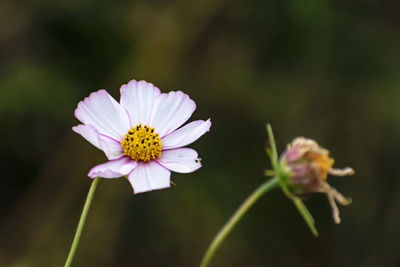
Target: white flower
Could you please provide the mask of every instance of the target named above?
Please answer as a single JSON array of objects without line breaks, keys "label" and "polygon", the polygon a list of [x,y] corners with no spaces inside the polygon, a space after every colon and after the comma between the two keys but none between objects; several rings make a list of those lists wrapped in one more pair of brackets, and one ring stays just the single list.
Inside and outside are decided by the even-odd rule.
[{"label": "white flower", "polygon": [[73,130],[81,135],[92,144],[103,151],[106,155],[109,161],[94,167],[90,170],[88,176],[92,178],[98,177],[115,178],[126,176],[131,184],[135,194],[148,191],[170,187],[170,177],[171,171],[182,173],[192,172],[200,168],[201,164],[196,151],[192,149],[183,147],[195,141],[210,129],[211,125],[210,118],[206,121],[200,120],[194,121],[180,128],[191,116],[197,107],[194,101],[187,95],[180,91],[165,93],[161,93],[159,89],[152,84],[145,81],[132,81],[120,87],[121,94],[120,103],[116,101],[104,90],[100,90],[91,94],[78,104],[75,115],[83,124],[75,126]]}]

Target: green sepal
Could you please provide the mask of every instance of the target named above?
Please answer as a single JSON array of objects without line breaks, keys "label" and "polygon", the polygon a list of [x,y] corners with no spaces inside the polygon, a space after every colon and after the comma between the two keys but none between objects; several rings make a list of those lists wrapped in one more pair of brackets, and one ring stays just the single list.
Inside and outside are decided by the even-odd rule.
[{"label": "green sepal", "polygon": [[318,232],[315,227],[315,222],[311,214],[300,198],[293,194],[292,195],[291,189],[293,189],[289,182],[291,175],[290,171],[286,168],[285,160],[278,161],[278,156],[274,137],[271,125],[267,124],[266,126],[270,144],[270,148],[266,148],[266,152],[270,158],[273,170],[267,170],[264,172],[266,176],[271,176],[271,174],[276,174],[279,178],[279,183],[281,188],[283,192],[288,198],[292,200],[300,214],[303,218],[310,230],[314,236],[318,237]]}]

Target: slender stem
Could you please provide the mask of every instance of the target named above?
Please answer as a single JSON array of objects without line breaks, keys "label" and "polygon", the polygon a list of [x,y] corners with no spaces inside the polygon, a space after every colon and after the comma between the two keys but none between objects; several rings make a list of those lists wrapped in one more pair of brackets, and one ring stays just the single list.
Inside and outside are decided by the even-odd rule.
[{"label": "slender stem", "polygon": [[79,222],[74,238],[73,242],[71,247],[65,264],[64,267],[69,267],[71,264],[78,246],[80,238],[86,219],[93,197],[95,190],[100,179],[99,176],[92,181],[91,186],[88,193]]},{"label": "slender stem", "polygon": [[279,186],[279,177],[274,177],[259,186],[242,204],[239,208],[232,216],[229,220],[218,233],[208,248],[202,260],[200,267],[204,267],[208,266],[208,265],[216,251],[226,237],[232,230],[239,221],[243,216],[256,201],[263,195],[270,190],[275,188]]}]

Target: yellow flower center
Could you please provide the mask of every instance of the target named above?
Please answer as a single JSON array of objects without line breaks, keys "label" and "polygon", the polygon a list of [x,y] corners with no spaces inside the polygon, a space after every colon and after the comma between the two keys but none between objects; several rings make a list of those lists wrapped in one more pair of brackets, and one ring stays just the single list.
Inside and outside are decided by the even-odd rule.
[{"label": "yellow flower center", "polygon": [[304,156],[311,162],[312,162],[318,166],[319,174],[322,179],[326,179],[327,177],[328,172],[331,168],[334,163],[334,159],[329,157],[329,154],[327,153],[315,153],[309,152]]},{"label": "yellow flower center", "polygon": [[161,151],[162,147],[161,140],[159,136],[159,133],[155,133],[155,129],[150,127],[146,125],[143,128],[141,123],[129,130],[127,134],[125,134],[124,138],[121,142],[121,147],[122,145],[124,151],[124,155],[128,156],[137,161],[142,161],[147,162],[151,160],[161,156]]}]

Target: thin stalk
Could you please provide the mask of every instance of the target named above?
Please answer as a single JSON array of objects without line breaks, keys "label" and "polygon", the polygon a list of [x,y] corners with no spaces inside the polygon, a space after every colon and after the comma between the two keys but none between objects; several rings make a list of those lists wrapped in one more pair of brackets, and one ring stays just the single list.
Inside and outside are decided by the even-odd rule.
[{"label": "thin stalk", "polygon": [[69,267],[71,264],[73,260],[76,250],[78,246],[82,231],[85,224],[86,219],[95,191],[95,190],[100,179],[99,176],[92,181],[91,186],[88,193],[79,222],[74,238],[73,242],[71,247],[65,264],[64,267]]},{"label": "thin stalk", "polygon": [[229,220],[217,234],[208,248],[202,260],[200,267],[207,267],[215,253],[223,241],[226,237],[233,229],[243,216],[253,205],[257,200],[267,192],[279,186],[279,177],[274,177],[259,186],[242,204],[239,208],[232,216]]}]

